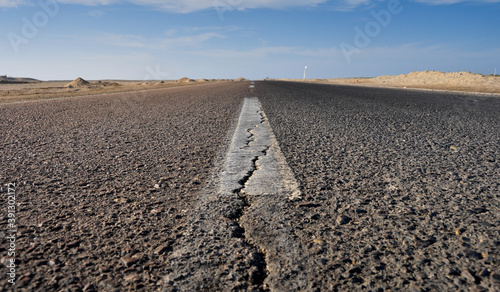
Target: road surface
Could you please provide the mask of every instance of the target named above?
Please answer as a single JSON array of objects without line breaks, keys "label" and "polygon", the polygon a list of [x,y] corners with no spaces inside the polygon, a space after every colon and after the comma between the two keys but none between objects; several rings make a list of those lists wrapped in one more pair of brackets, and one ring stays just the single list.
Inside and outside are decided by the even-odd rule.
[{"label": "road surface", "polygon": [[[128,290],[159,291],[272,291],[399,290],[406,291],[461,290],[495,291],[500,289],[499,251],[499,189],[500,101],[499,97],[280,82],[231,82],[144,92],[0,105],[1,150],[0,175],[2,189],[0,257],[4,266],[0,280],[2,290],[14,289],[8,281],[15,281],[17,290],[116,291]],[[10,260],[15,258],[14,279],[8,274]],[[9,195],[15,194],[15,211],[9,210]],[[8,226],[10,213],[15,215],[14,226]],[[15,236],[14,246],[8,241]],[[16,255],[8,255],[13,247]]]}]

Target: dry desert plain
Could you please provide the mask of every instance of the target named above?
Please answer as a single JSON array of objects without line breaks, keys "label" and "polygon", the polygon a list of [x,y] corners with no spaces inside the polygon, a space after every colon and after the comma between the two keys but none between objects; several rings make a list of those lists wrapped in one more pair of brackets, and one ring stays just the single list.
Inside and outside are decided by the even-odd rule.
[{"label": "dry desert plain", "polygon": [[[20,102],[24,102],[36,100],[57,98],[90,95],[124,92],[129,92],[153,89],[158,89],[215,82],[230,81],[228,80],[203,79],[195,80],[187,78],[182,78],[178,80],[164,81],[126,81],[104,80],[88,81],[79,77],[73,81],[41,81],[25,78],[13,78],[3,81],[0,77],[0,103]],[[240,81],[244,78],[239,78],[234,81]]]},{"label": "dry desert plain", "polygon": [[[0,103],[23,102],[34,100],[76,96],[135,91],[201,84],[212,82],[233,81],[243,81],[245,78],[231,79],[200,79],[196,80],[184,77],[178,80],[162,81],[121,81],[109,80],[87,81],[79,77],[73,81],[39,81],[32,79],[13,79],[9,81],[0,79]],[[413,72],[396,76],[381,76],[373,78],[349,78],[327,79],[277,79],[283,81],[290,81],[314,83],[380,87],[395,88],[406,88],[440,90],[499,94],[500,90],[500,75],[489,76],[467,72],[453,72],[449,73],[434,71],[424,71],[422,72]]]},{"label": "dry desert plain", "polygon": [[[413,72],[396,76],[381,76],[373,78],[351,78],[329,79],[309,79],[304,82],[331,84],[360,85],[361,86],[386,87],[427,89],[453,91],[488,93],[500,93],[500,75],[493,76],[489,76],[478,74],[473,74],[469,72],[452,72],[448,73],[435,71],[425,71],[421,72]],[[288,81],[299,81],[303,82],[303,80],[299,80],[285,79]]]}]

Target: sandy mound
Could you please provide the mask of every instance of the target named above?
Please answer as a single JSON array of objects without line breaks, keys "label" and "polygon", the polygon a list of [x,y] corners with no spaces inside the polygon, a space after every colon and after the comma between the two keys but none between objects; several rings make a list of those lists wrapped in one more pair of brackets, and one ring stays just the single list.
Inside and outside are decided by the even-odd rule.
[{"label": "sandy mound", "polygon": [[235,81],[245,81],[246,79],[242,77],[238,77],[240,78],[235,79]]},{"label": "sandy mound", "polygon": [[467,72],[454,72],[448,73],[436,71],[425,71],[423,72],[413,72],[408,74],[404,74],[396,76],[381,76],[373,79],[375,81],[385,83],[389,83],[397,85],[424,85],[428,84],[437,85],[449,85],[463,87],[475,86],[480,84],[486,86],[499,86],[500,79],[491,76],[487,76],[479,74],[474,74]]},{"label": "sandy mound", "polygon": [[65,87],[70,88],[77,88],[86,87],[90,85],[91,84],[87,81],[79,77],[70,83],[65,86]]},{"label": "sandy mound", "polygon": [[[500,76],[485,75],[479,74],[473,74],[469,72],[451,72],[449,73],[437,71],[425,71],[421,72],[412,72],[408,74],[404,74],[395,76],[381,76],[373,78],[352,78],[330,79],[308,79],[306,82],[320,83],[358,85],[388,87],[419,88],[459,91],[493,93],[500,93]],[[301,80],[292,80],[295,81],[303,81]]]},{"label": "sandy mound", "polygon": [[183,78],[182,78],[176,81],[179,83],[185,83],[196,82],[195,80],[185,77]]}]

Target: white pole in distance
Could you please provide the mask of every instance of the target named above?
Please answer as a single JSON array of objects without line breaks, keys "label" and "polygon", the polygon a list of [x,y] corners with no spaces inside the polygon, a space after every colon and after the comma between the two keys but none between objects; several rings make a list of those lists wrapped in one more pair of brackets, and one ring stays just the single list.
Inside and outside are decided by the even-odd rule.
[{"label": "white pole in distance", "polygon": [[304,78],[303,78],[305,81],[306,77],[307,65],[306,67],[305,65],[304,74]]}]

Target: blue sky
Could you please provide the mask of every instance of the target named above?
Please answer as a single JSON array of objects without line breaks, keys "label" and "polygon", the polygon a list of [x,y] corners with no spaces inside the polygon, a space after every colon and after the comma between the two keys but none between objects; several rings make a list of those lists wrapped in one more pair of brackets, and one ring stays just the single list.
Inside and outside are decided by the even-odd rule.
[{"label": "blue sky", "polygon": [[253,79],[266,78],[302,78],[304,66],[308,66],[307,78],[357,77],[407,73],[417,70],[431,70],[448,71],[469,70],[486,73],[495,69],[500,70],[500,0],[469,1],[453,0],[415,0],[411,1],[379,0],[118,0],[0,0],[0,75],[32,77],[45,80],[74,79],[81,76],[86,79],[176,79],[186,76],[193,78],[236,78],[240,76]]}]

